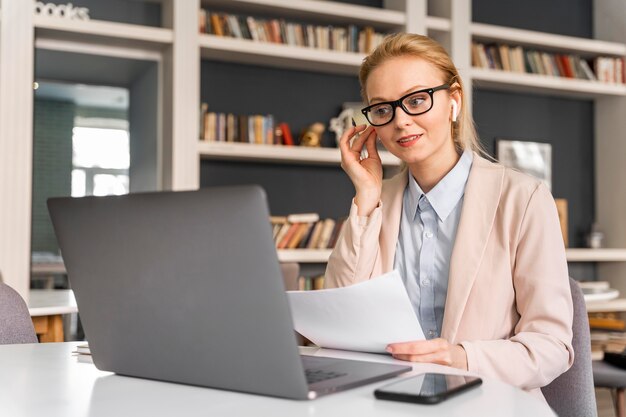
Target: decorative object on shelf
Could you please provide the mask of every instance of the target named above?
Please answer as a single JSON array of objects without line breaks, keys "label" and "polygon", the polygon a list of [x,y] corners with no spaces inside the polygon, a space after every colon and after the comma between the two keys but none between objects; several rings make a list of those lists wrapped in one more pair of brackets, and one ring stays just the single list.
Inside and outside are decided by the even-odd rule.
[{"label": "decorative object on shelf", "polygon": [[566,199],[556,198],[555,202],[557,209],[560,225],[565,247],[569,247],[568,236],[568,207]]},{"label": "decorative object on shelf", "polygon": [[73,20],[89,20],[89,9],[85,7],[77,7],[70,3],[64,4],[44,3],[39,1],[34,4],[34,13],[37,15],[68,19]]},{"label": "decorative object on shelf", "polygon": [[598,249],[603,247],[604,233],[599,230],[597,223],[594,223],[591,228],[590,232],[587,236],[586,241],[588,248]]},{"label": "decorative object on shelf", "polygon": [[324,124],[320,122],[317,122],[312,124],[304,130],[300,137],[299,146],[316,147],[321,147],[321,142],[322,136],[325,130]]},{"label": "decorative object on shelf", "polygon": [[533,176],[542,181],[551,189],[551,145],[546,143],[532,142],[512,140],[497,139],[496,143],[497,147],[497,158],[502,164]]},{"label": "decorative object on shelf", "polygon": [[365,117],[360,110],[363,106],[363,103],[357,102],[347,102],[343,103],[342,110],[337,117],[331,118],[329,122],[329,130],[335,133],[336,143],[337,147],[339,145],[339,141],[344,131],[350,128],[352,119],[354,119],[357,125],[367,124]]}]

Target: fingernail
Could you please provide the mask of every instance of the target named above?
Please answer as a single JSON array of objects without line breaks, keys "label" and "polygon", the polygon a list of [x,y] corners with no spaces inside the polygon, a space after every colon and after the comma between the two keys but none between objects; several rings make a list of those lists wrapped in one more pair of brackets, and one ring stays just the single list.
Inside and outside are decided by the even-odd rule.
[{"label": "fingernail", "polygon": [[393,349],[389,346],[388,345],[385,349],[387,352],[392,353],[393,351]]}]

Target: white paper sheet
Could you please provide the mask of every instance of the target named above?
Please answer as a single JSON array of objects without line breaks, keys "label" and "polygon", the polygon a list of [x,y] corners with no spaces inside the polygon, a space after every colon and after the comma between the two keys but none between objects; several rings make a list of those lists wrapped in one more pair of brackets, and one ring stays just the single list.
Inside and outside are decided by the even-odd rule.
[{"label": "white paper sheet", "polygon": [[424,336],[399,273],[394,271],[365,282],[342,288],[310,291],[288,291],[288,297],[291,307],[295,330],[320,347],[366,352],[383,353],[387,344],[417,340],[423,340]]}]

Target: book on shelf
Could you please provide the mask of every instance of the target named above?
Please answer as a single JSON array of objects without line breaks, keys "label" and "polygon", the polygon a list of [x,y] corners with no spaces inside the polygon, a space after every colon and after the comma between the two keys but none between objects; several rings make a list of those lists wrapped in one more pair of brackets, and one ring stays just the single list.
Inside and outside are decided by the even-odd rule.
[{"label": "book on shelf", "polygon": [[592,359],[597,360],[602,360],[605,352],[611,352],[618,353],[624,351],[626,348],[626,333],[622,332],[592,330],[590,335],[591,345]]},{"label": "book on shelf", "polygon": [[486,44],[478,42],[472,42],[471,53],[473,67],[507,71],[521,73],[529,73],[557,77],[578,79],[620,84],[626,84],[626,70],[624,57],[610,57],[600,56],[587,60],[575,54],[563,54],[540,51],[524,48],[520,46],[514,46],[499,44]]},{"label": "book on shelf", "polygon": [[287,21],[283,19],[269,19],[218,12],[201,9],[198,28],[200,32],[214,35],[254,41],[345,52],[368,53],[381,43],[386,34],[377,32],[370,25],[361,28],[351,24],[346,26],[318,25]]},{"label": "book on shelf", "polygon": [[[234,142],[260,144],[283,145],[283,130],[288,128],[288,123],[282,123],[276,127],[274,116],[270,114],[264,115],[236,115],[232,113],[217,112],[209,111],[209,107],[206,103],[202,103],[200,109],[200,140],[207,142]],[[275,133],[279,127],[281,130],[280,134]]]},{"label": "book on shelf", "polygon": [[319,290],[324,288],[324,275],[320,275],[311,277],[300,276],[298,280],[298,290],[301,291]]},{"label": "book on shelf", "polygon": [[270,221],[272,228],[272,234],[277,249],[328,249],[333,248],[345,219],[336,220],[331,218],[321,219],[317,213],[299,213],[282,216],[271,216]]},{"label": "book on shelf", "polygon": [[626,329],[626,323],[617,313],[612,312],[608,313],[588,313],[589,323],[591,329],[598,330],[605,330],[622,331]]}]

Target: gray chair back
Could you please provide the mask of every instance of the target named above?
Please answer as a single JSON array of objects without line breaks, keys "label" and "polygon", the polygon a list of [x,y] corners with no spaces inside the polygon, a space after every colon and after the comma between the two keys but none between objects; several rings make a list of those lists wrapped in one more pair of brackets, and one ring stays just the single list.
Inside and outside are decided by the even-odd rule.
[{"label": "gray chair back", "polygon": [[569,417],[596,417],[597,413],[592,368],[590,341],[590,331],[585,303],[582,291],[576,281],[570,278],[570,286],[572,294],[574,314],[573,319],[573,339],[572,343],[575,355],[574,363],[568,371],[558,377],[548,385],[541,389],[548,403],[558,416]]},{"label": "gray chair back", "polygon": [[10,344],[37,343],[37,339],[31,318],[27,307],[24,301],[18,293],[6,284],[0,283],[0,344]]}]

